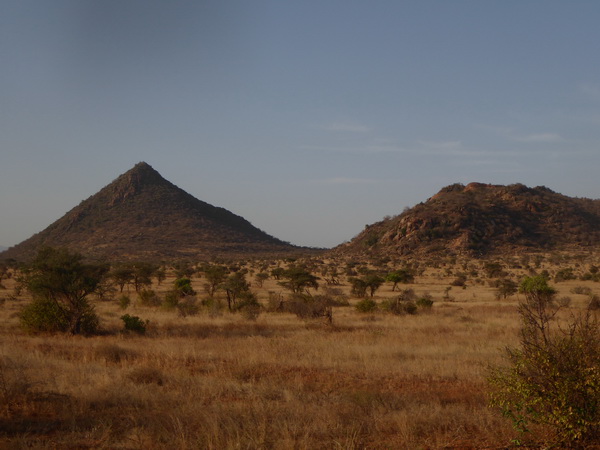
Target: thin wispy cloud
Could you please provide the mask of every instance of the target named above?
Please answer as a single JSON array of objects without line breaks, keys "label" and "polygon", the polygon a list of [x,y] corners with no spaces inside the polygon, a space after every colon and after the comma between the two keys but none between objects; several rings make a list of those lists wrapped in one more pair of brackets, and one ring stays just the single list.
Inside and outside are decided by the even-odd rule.
[{"label": "thin wispy cloud", "polygon": [[579,85],[579,91],[585,95],[591,98],[596,99],[600,99],[600,86],[590,83],[583,83]]},{"label": "thin wispy cloud", "polygon": [[478,125],[478,128],[489,130],[495,134],[499,135],[508,140],[516,142],[527,143],[548,143],[565,142],[565,139],[560,134],[553,132],[540,132],[524,134],[516,132],[514,128],[500,126],[482,125]]},{"label": "thin wispy cloud", "polygon": [[555,133],[538,133],[534,134],[531,134],[524,136],[513,137],[513,140],[520,142],[529,143],[549,143],[560,142],[564,140],[559,134]]},{"label": "thin wispy cloud", "polygon": [[359,178],[343,177],[335,177],[331,178],[317,180],[312,181],[321,184],[336,185],[361,184],[372,184],[377,183],[382,181],[382,180],[375,179]]},{"label": "thin wispy cloud", "polygon": [[360,146],[329,146],[325,145],[321,146],[317,145],[307,145],[299,146],[299,150],[304,150],[328,152],[336,152],[358,154],[392,153],[410,152],[411,150],[403,148],[399,146],[392,145],[370,144]]},{"label": "thin wispy cloud", "polygon": [[416,142],[422,146],[426,148],[443,150],[448,149],[455,149],[463,147],[460,141],[428,141],[420,140]]},{"label": "thin wispy cloud", "polygon": [[364,133],[371,131],[371,128],[364,125],[352,123],[340,122],[334,122],[323,127],[324,130],[336,132]]}]

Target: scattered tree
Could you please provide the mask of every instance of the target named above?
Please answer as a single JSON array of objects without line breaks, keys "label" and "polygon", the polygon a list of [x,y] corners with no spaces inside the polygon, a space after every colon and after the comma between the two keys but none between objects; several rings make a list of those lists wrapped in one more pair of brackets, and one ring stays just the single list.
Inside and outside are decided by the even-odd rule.
[{"label": "scattered tree", "polygon": [[224,282],[220,285],[220,289],[224,290],[227,296],[228,308],[231,312],[235,309],[238,298],[250,292],[250,284],[246,280],[244,272],[239,271],[233,273],[226,278]]},{"label": "scattered tree", "polygon": [[359,278],[353,277],[349,279],[352,286],[352,292],[354,296],[361,297],[365,297],[368,291],[370,297],[372,298],[377,290],[383,284],[385,280],[381,276],[376,273],[367,273]]},{"label": "scattered tree", "polygon": [[399,269],[394,271],[387,274],[385,281],[393,282],[392,291],[395,291],[397,286],[400,283],[405,284],[414,283],[414,275],[412,271],[408,268]]},{"label": "scattered tree", "polygon": [[505,299],[517,293],[518,291],[518,284],[514,281],[508,278],[498,279],[495,284],[496,288],[496,297]]},{"label": "scattered tree", "polygon": [[206,291],[210,297],[213,297],[215,293],[218,288],[223,282],[227,276],[228,272],[227,268],[221,265],[211,264],[203,266],[201,270],[204,274],[206,280],[205,287]]},{"label": "scattered tree", "polygon": [[282,276],[285,280],[278,283],[293,293],[299,293],[304,292],[308,294],[311,287],[317,290],[319,286],[318,281],[318,277],[312,274],[309,270],[302,266],[292,265],[287,269],[283,271]]},{"label": "scattered tree", "polygon": [[32,263],[23,269],[20,281],[25,288],[33,295],[33,301],[21,311],[21,322],[28,329],[32,331],[67,331],[73,334],[87,334],[95,332],[98,325],[98,319],[93,307],[86,298],[97,290],[107,271],[107,267],[103,265],[85,263],[81,254],[73,253],[66,249],[56,249],[47,247],[40,250]]}]

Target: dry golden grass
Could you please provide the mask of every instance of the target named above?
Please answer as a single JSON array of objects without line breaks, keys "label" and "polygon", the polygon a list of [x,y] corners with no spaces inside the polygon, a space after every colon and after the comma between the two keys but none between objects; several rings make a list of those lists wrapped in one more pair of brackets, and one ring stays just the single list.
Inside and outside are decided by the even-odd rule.
[{"label": "dry golden grass", "polygon": [[[146,336],[120,334],[122,311],[116,301],[96,303],[105,334],[98,336],[26,335],[19,331],[17,313],[27,299],[12,296],[13,280],[3,281],[7,289],[1,290],[0,325],[0,448],[207,448],[211,449],[270,448],[282,449],[435,448],[495,448],[507,446],[515,435],[510,423],[488,407],[486,378],[489,365],[501,364],[503,347],[516,344],[519,325],[516,310],[517,297],[499,301],[487,284],[470,283],[466,289],[454,287],[449,291],[454,301],[441,300],[454,275],[445,275],[442,269],[429,269],[410,286],[419,293],[430,292],[436,302],[431,311],[412,316],[394,316],[386,313],[361,314],[351,307],[335,307],[333,326],[320,321],[303,321],[290,314],[262,313],[255,322],[226,312],[216,316],[205,311],[196,316],[181,318],[174,312],[132,304],[125,312],[150,321]],[[560,294],[572,296],[571,311],[584,307],[586,296],[569,293],[574,286],[587,286],[595,293],[600,292],[599,283],[574,281],[557,284]],[[273,279],[257,290],[261,302],[266,302],[268,291],[282,291]],[[388,283],[377,292],[378,300],[396,295]],[[160,293],[169,287],[172,277],[154,288]],[[194,278],[194,286],[200,293],[203,280]],[[346,283],[340,288],[349,293]]]}]

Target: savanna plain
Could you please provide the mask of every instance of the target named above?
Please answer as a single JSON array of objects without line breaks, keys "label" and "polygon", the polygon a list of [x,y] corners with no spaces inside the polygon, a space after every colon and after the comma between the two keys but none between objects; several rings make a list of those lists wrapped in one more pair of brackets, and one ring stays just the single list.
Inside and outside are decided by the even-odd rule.
[{"label": "savanna plain", "polygon": [[[541,254],[530,257],[501,257],[490,260],[430,259],[403,261],[382,260],[369,262],[315,257],[295,260],[266,260],[223,263],[229,273],[242,273],[253,296],[253,308],[228,308],[229,291],[216,283],[213,290],[202,264],[163,267],[163,275],[136,289],[133,283],[104,283],[102,294],[89,296],[101,323],[98,333],[86,336],[63,333],[29,333],[21,327],[20,312],[32,299],[26,289],[19,289],[19,269],[9,267],[0,283],[0,448],[115,448],[119,449],[204,448],[213,449],[508,448],[518,443],[537,447],[549,431],[541,425],[522,437],[489,401],[489,368],[506,365],[505,347],[518,345],[521,322],[517,310],[523,295],[510,290],[501,293],[499,280],[519,280],[526,276],[545,273],[564,304],[557,317],[559,321],[585,310],[600,294],[600,284],[594,280],[600,261],[593,255]],[[406,269],[412,275],[396,283],[384,280],[373,290],[361,290],[354,281],[368,274],[385,274]],[[317,278],[294,292],[277,271],[301,266]],[[304,311],[284,306],[297,298],[327,299],[327,308]],[[182,278],[188,279],[189,294],[169,303],[170,293]]]}]

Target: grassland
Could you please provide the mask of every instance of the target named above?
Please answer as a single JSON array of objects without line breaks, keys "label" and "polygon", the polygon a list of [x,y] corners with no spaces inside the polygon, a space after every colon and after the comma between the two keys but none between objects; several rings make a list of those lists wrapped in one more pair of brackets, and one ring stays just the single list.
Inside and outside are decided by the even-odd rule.
[{"label": "grassland", "polygon": [[[104,333],[93,337],[24,334],[19,327],[18,312],[29,300],[26,293],[15,295],[15,279],[3,280],[0,311],[0,448],[118,448],[129,449],[176,448],[247,449],[470,448],[505,448],[516,435],[509,422],[488,406],[486,377],[490,366],[503,363],[503,347],[518,343],[517,296],[498,300],[480,261],[452,262],[429,264],[410,286],[417,294],[430,293],[435,302],[430,311],[423,310],[414,315],[395,315],[383,312],[357,313],[347,277],[341,275],[337,293],[348,297],[351,306],[334,307],[332,325],[320,319],[302,320],[291,314],[264,311],[253,321],[238,313],[208,309],[184,318],[158,307],[143,307],[134,300],[124,311],[115,299],[95,302]],[[508,276],[516,280],[533,270],[547,270],[551,276],[569,264],[580,277],[597,261],[580,259],[557,263],[548,257],[534,268],[506,260],[501,262]],[[572,293],[587,288],[594,294],[600,294],[600,284],[577,279],[554,284],[560,295],[572,298],[563,316],[585,309],[590,295]],[[125,312],[149,321],[146,335],[124,334],[120,317]],[[272,277],[261,288],[251,287],[265,306],[271,292],[286,294]],[[388,282],[375,293],[376,301],[397,296]],[[469,272],[465,288],[450,285],[460,271]],[[159,285],[152,286],[161,295],[173,284],[173,273]],[[195,275],[191,281],[201,297],[203,278]],[[530,438],[534,443],[546,431],[539,428]],[[338,264],[343,274],[345,262],[326,261],[328,265]]]}]

